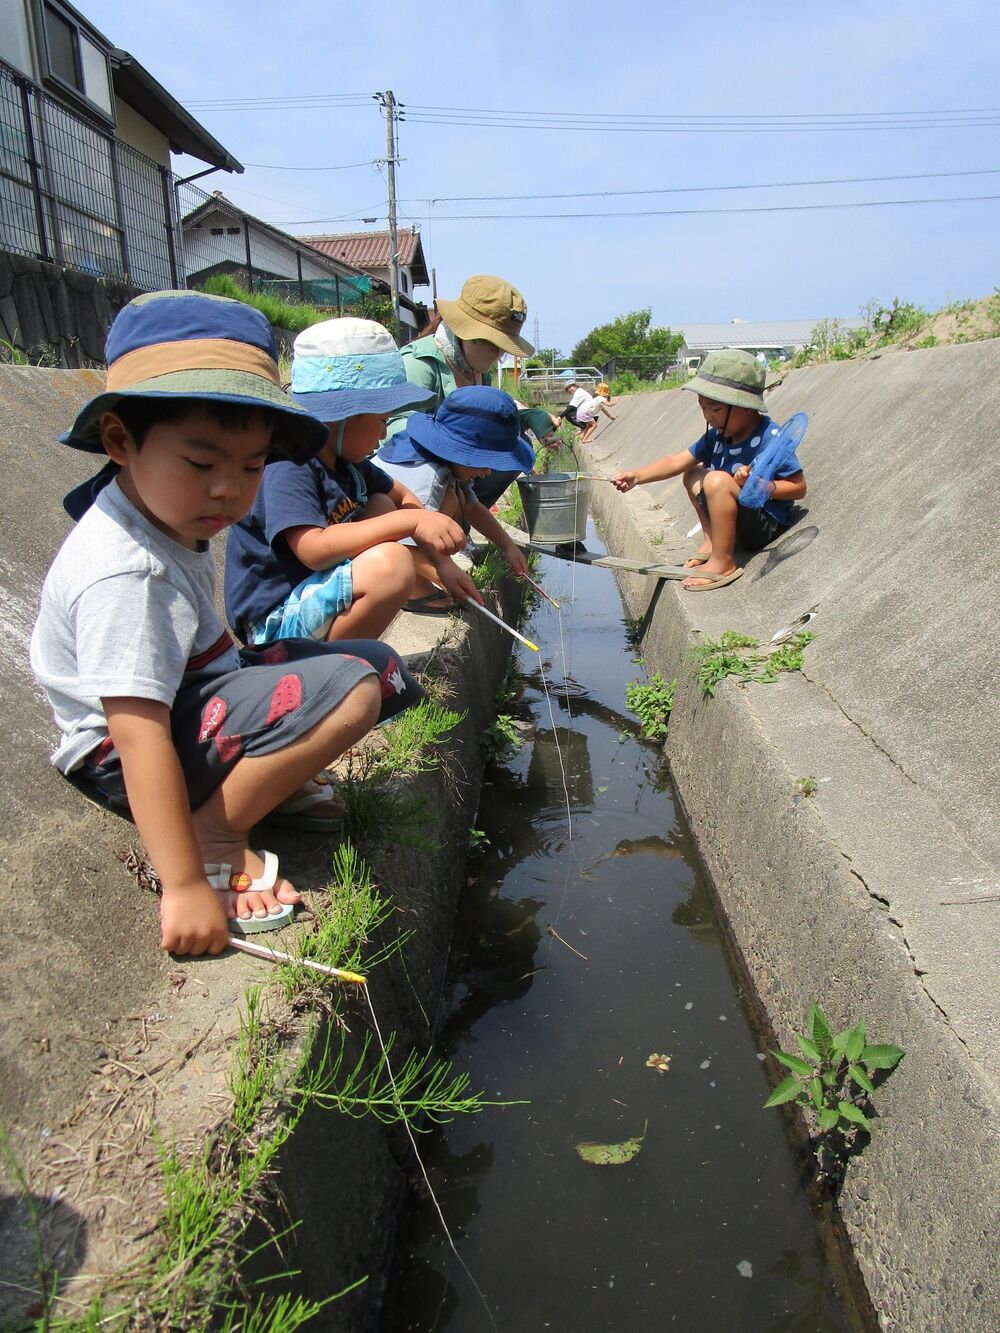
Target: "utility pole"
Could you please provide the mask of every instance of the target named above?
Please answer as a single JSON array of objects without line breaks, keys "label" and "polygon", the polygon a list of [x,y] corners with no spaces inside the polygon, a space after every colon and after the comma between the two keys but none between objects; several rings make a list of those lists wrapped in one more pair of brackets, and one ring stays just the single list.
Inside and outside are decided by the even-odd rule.
[{"label": "utility pole", "polygon": [[386,157],[388,196],[389,258],[391,297],[393,312],[397,325],[401,327],[399,295],[399,276],[396,211],[395,168],[396,160],[395,127],[397,116],[397,103],[391,90],[373,95],[385,112],[387,141],[387,153]]}]

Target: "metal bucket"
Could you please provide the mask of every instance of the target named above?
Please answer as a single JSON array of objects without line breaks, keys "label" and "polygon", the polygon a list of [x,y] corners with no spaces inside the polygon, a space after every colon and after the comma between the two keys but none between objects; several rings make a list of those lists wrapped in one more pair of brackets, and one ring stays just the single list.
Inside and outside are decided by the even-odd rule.
[{"label": "metal bucket", "polygon": [[517,482],[525,514],[527,530],[532,541],[545,544],[558,544],[582,540],[585,536],[592,481],[576,473],[548,473],[519,478]]}]

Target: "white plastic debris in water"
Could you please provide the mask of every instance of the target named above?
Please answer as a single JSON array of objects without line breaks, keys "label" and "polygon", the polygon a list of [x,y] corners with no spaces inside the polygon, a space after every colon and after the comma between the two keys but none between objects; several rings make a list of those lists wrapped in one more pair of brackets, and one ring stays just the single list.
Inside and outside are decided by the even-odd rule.
[{"label": "white plastic debris in water", "polygon": [[737,1270],[741,1277],[748,1278],[752,1278],[753,1274],[752,1264],[746,1260],[742,1260],[737,1265]]},{"label": "white plastic debris in water", "polygon": [[711,1060],[705,1059],[699,1066],[701,1070],[705,1070],[709,1068],[711,1064]]}]

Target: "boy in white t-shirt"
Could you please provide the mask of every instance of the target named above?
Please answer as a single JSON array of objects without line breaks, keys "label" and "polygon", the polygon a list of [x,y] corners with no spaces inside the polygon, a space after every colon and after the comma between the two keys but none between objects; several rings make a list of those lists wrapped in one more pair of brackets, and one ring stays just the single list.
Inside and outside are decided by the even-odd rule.
[{"label": "boy in white t-shirt", "polygon": [[62,736],[52,762],[113,806],[130,809],[162,886],[161,937],[163,947],[179,954],[220,953],[234,930],[241,933],[283,925],[301,897],[278,873],[276,856],[249,850],[248,831],[384,718],[419,700],[422,691],[388,646],[366,640],[333,644],[294,640],[239,653],[214,607],[214,564],[208,540],[248,511],[269,458],[309,459],[326,439],[326,428],[281,392],[273,332],[262,314],[239,302],[192,292],[159,292],[135,299],[118,315],[109,333],[107,390],[85,406],[62,442],[111,458],[101,475],[66,498],[67,509],[79,519],[48,571],[31,644],[31,666],[47,694]]}]

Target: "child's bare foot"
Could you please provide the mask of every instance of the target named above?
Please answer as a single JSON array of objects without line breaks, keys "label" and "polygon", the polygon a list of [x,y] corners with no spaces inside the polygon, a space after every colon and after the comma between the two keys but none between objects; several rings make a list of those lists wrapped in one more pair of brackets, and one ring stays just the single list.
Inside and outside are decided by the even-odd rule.
[{"label": "child's bare foot", "polygon": [[705,564],[711,559],[712,551],[711,542],[701,545],[695,553],[684,562],[684,567],[694,568]]},{"label": "child's bare foot", "polygon": [[204,849],[206,874],[210,883],[218,892],[228,919],[253,917],[262,918],[279,913],[283,904],[297,904],[303,900],[291,883],[278,875],[278,862],[273,853],[264,852],[262,856],[247,848],[231,847],[226,849]]}]

